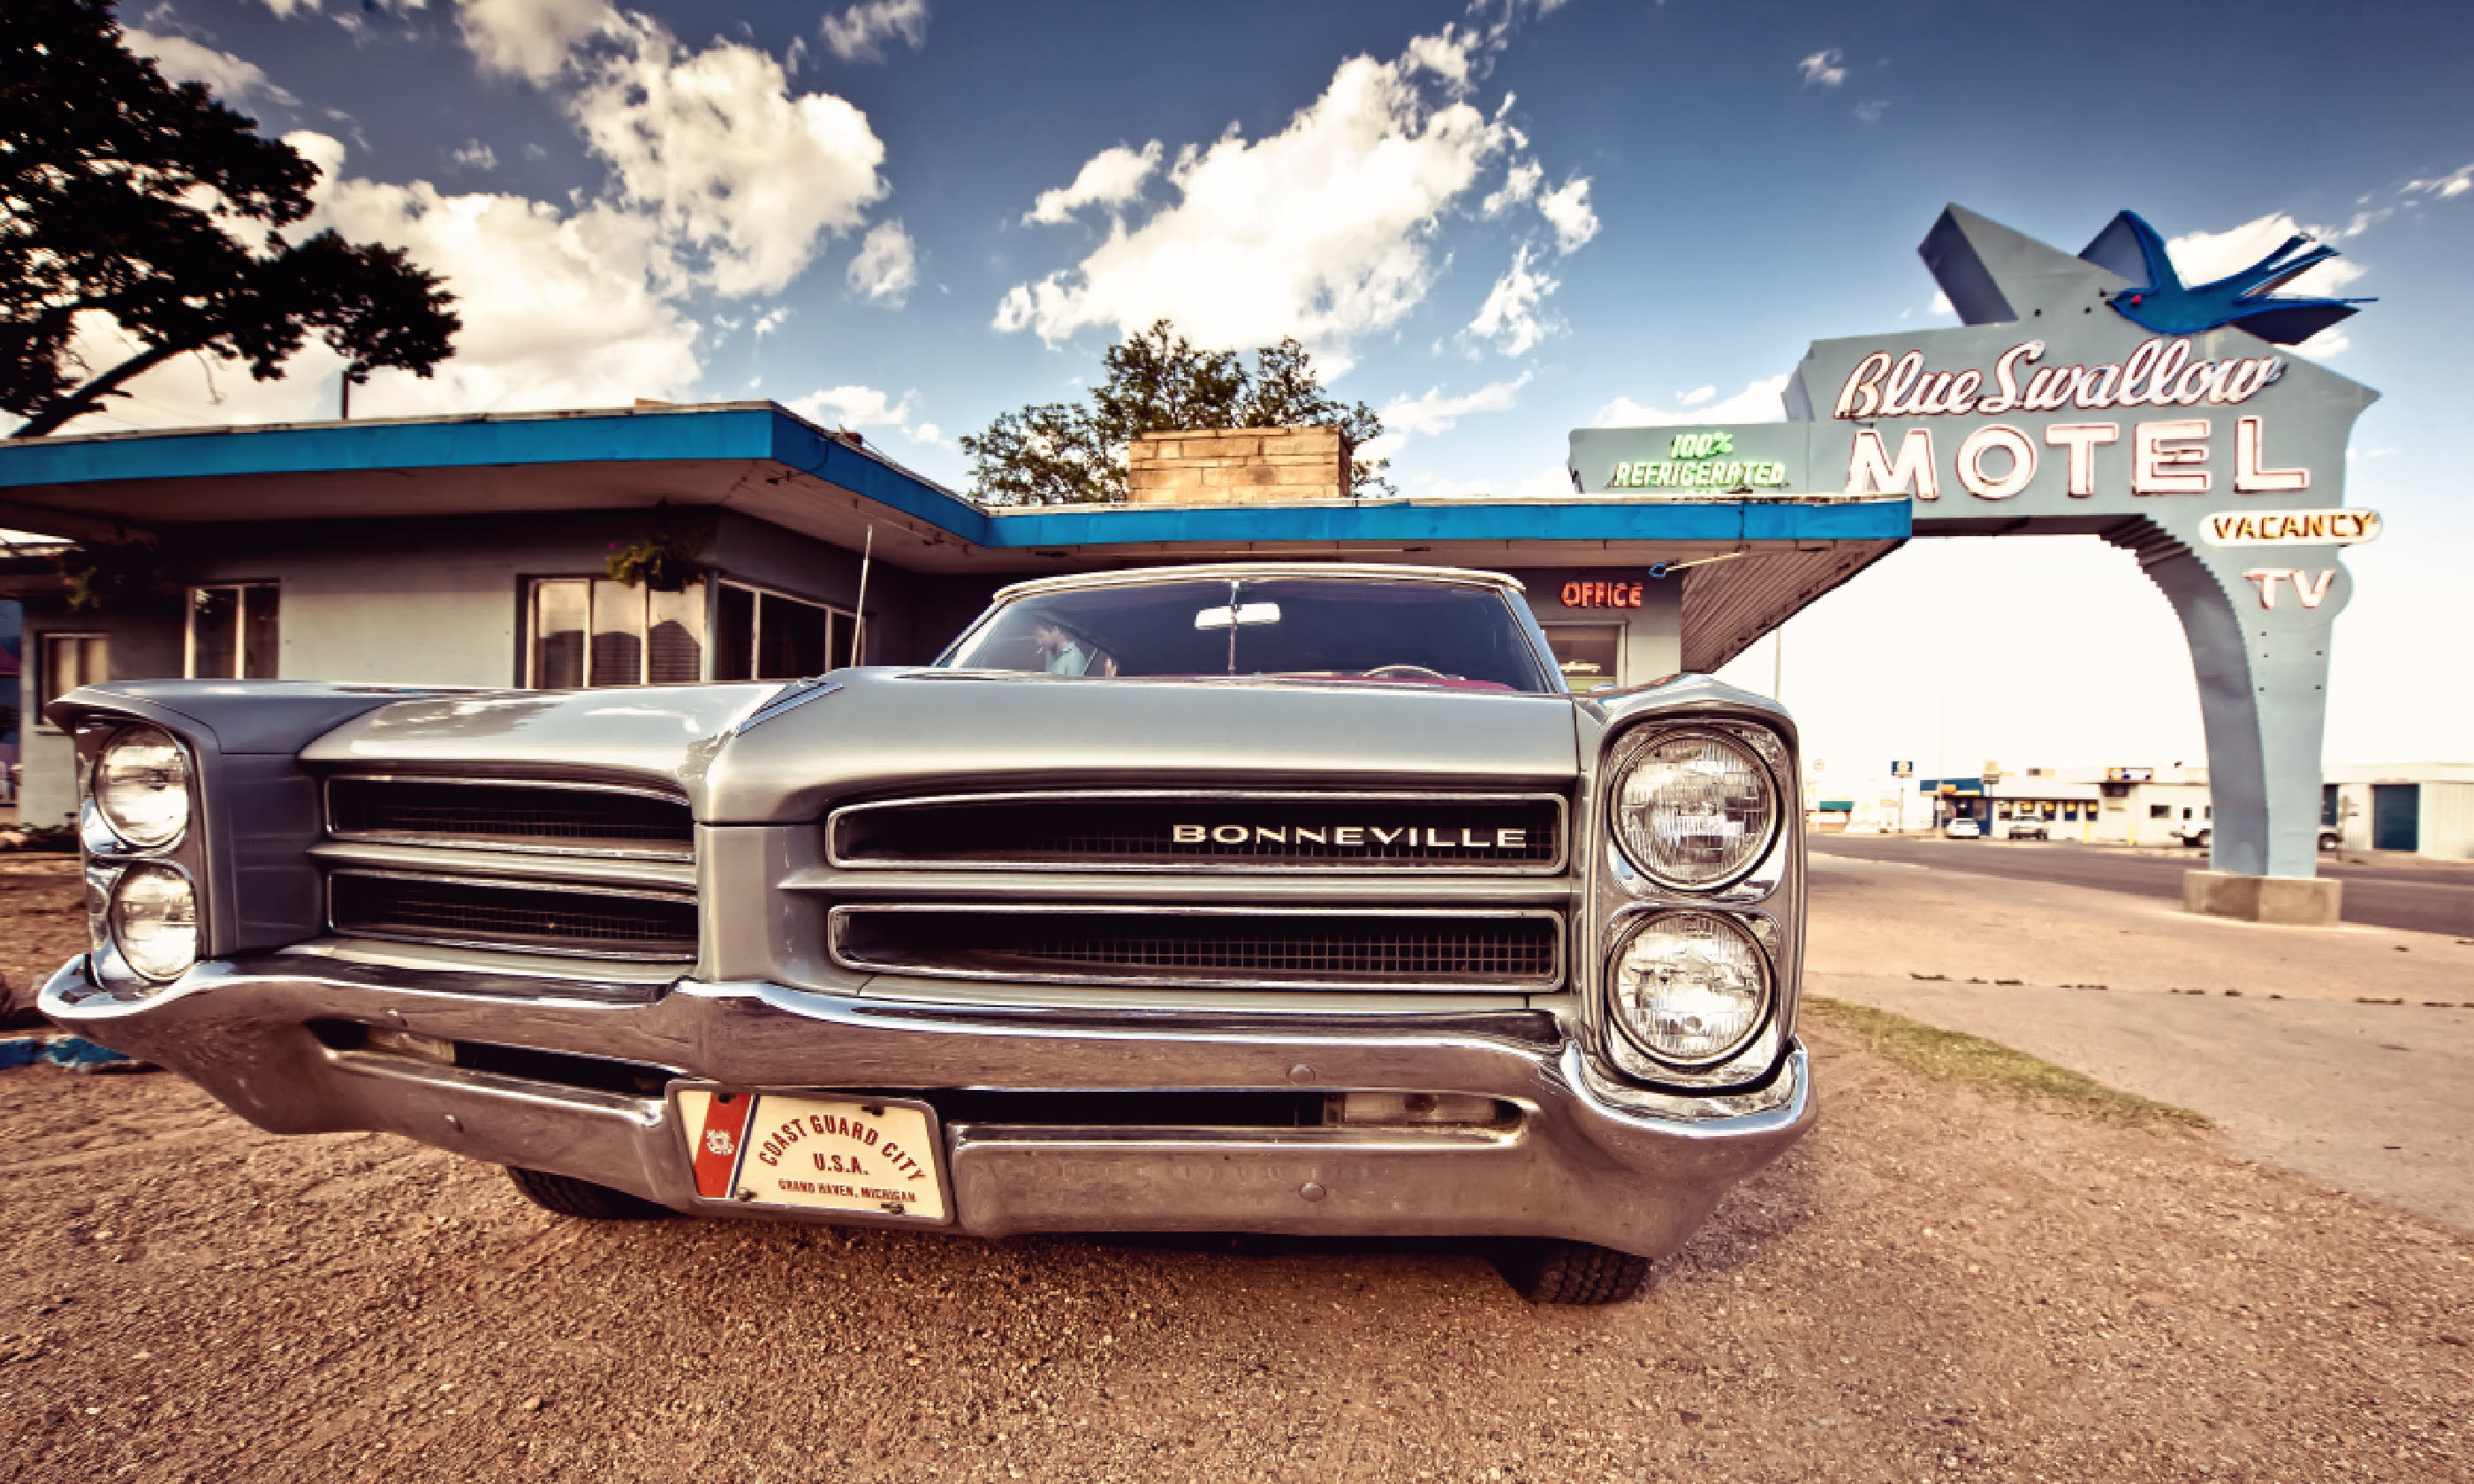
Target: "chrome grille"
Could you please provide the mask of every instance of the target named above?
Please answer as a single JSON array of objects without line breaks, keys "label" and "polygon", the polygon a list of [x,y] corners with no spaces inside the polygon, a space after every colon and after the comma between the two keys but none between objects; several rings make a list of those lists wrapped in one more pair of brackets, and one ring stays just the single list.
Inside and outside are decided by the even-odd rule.
[{"label": "chrome grille", "polygon": [[692,858],[694,821],[685,800],[650,790],[615,785],[375,777],[337,777],[327,783],[328,833],[339,839],[482,848],[535,852],[677,859]]},{"label": "chrome grille", "polygon": [[328,874],[329,922],[335,931],[348,935],[465,947],[508,948],[570,956],[650,961],[692,961],[697,942],[696,905],[691,897],[569,885],[535,885],[413,874],[341,870]]},{"label": "chrome grille", "polygon": [[1376,793],[1094,790],[1090,791],[944,797],[851,805],[835,811],[827,823],[829,857],[838,867],[1205,871],[1472,872],[1543,874],[1563,869],[1564,801],[1553,794],[1448,795]]},{"label": "chrome grille", "polygon": [[1179,987],[1349,988],[1545,991],[1562,980],[1561,917],[1549,911],[1377,911],[1209,908],[944,906],[838,906],[832,914],[833,954],[844,967],[868,971],[1057,983],[1109,983]]}]

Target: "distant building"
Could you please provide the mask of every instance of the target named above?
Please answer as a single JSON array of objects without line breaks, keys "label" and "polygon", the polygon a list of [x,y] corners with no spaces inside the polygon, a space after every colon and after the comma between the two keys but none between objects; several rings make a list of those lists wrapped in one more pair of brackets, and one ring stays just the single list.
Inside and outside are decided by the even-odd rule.
[{"label": "distant building", "polygon": [[2324,769],[2322,824],[2341,829],[2344,849],[2407,851],[2441,860],[2474,859],[2474,762],[2387,765],[2350,765]]},{"label": "distant building", "polygon": [[2171,845],[2180,843],[2182,826],[2209,824],[2211,811],[2206,769],[2177,765],[2168,768],[2119,765],[2080,769],[2030,768],[2018,778],[1920,778],[1917,791],[1935,800],[1934,828],[1941,828],[1956,818],[1976,820],[1986,838],[2006,838],[2014,826],[2032,823],[2042,826],[2050,838],[2120,845]]}]

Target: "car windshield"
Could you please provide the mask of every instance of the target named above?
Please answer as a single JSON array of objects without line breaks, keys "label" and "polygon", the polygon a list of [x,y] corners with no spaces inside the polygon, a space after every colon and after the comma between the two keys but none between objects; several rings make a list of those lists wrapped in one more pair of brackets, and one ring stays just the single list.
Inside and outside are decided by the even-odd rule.
[{"label": "car windshield", "polygon": [[940,662],[941,667],[1104,678],[1249,677],[1387,682],[1536,692],[1550,689],[1528,636],[1506,597],[1493,588],[1455,584],[1352,579],[1278,578],[1197,580],[1106,586],[1030,595],[1005,605],[972,630]]}]

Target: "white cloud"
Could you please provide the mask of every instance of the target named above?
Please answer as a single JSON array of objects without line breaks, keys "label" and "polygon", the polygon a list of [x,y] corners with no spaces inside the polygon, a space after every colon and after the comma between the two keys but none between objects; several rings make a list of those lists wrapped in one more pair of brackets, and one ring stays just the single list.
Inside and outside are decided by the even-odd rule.
[{"label": "white cloud", "polygon": [[926,0],[861,0],[836,15],[826,15],[821,24],[821,34],[826,44],[841,60],[884,61],[883,43],[898,36],[915,51],[924,44],[929,10]]},{"label": "white cloud", "polygon": [[606,0],[459,0],[458,23],[464,40],[485,68],[516,74],[538,84],[551,80],[562,70],[574,48],[588,37],[618,22],[618,13]]},{"label": "white cloud", "polygon": [[1810,54],[1798,62],[1797,67],[1807,86],[1837,87],[1845,82],[1848,75],[1847,69],[1842,65],[1843,55],[1840,49],[1832,47]]},{"label": "white cloud", "polygon": [[578,56],[581,81],[569,108],[591,148],[611,164],[621,200],[653,214],[672,242],[702,258],[692,275],[727,297],[779,292],[809,264],[821,239],[857,227],[866,206],[885,195],[884,148],[860,109],[833,94],[791,95],[780,61],[754,47],[723,41],[689,56],[656,21],[631,13],[606,33],[618,44]]},{"label": "white cloud", "polygon": [[1679,399],[1679,405],[1686,407],[1694,407],[1710,400],[1716,395],[1716,387],[1711,384],[1706,384],[1683,395]]},{"label": "white cloud", "polygon": [[[416,263],[443,276],[463,321],[454,354],[429,380],[383,371],[353,395],[356,416],[623,406],[638,396],[673,398],[690,393],[698,379],[697,326],[655,290],[660,243],[646,219],[599,204],[566,213],[553,204],[504,194],[448,195],[424,180],[401,186],[342,176],[345,148],[330,136],[303,131],[284,137],[322,170],[317,210],[297,230],[333,227],[352,241],[375,241],[403,249]],[[133,381],[132,399],[113,402],[109,420],[158,426],[332,418],[340,360],[313,339],[277,382],[256,382],[238,364],[184,356]],[[107,326],[96,326],[86,352],[90,364],[108,365],[131,352]]]},{"label": "white cloud", "polygon": [[485,171],[494,170],[497,162],[494,149],[485,142],[476,139],[467,141],[464,145],[450,152],[449,160],[456,165]]},{"label": "white cloud", "polygon": [[943,444],[944,441],[940,429],[933,422],[923,421],[907,430],[909,436],[920,443],[932,444]]},{"label": "white cloud", "polygon": [[1590,183],[1588,179],[1575,177],[1561,187],[1540,197],[1539,203],[1540,211],[1556,232],[1559,254],[1569,254],[1588,243],[1597,233],[1600,223],[1589,202]]},{"label": "white cloud", "polygon": [[898,219],[878,224],[866,235],[847,270],[846,278],[851,290],[871,301],[898,308],[904,305],[918,277],[914,244]]},{"label": "white cloud", "polygon": [[1637,426],[1689,423],[1731,423],[1784,420],[1783,395],[1789,378],[1787,374],[1749,382],[1741,392],[1711,403],[1698,392],[1686,396],[1680,408],[1664,409],[1649,406],[1619,396],[1599,411],[1593,424],[1604,426]]},{"label": "white cloud", "polygon": [[999,331],[1031,330],[1052,344],[1093,325],[1131,331],[1166,316],[1196,343],[1210,347],[1249,347],[1294,334],[1331,360],[1345,359],[1352,338],[1393,325],[1425,298],[1437,275],[1429,245],[1441,219],[1471,191],[1482,169],[1518,145],[1517,132],[1462,101],[1480,38],[1457,28],[1417,41],[1392,62],[1360,57],[1340,63],[1324,92],[1273,135],[1250,141],[1232,128],[1212,143],[1181,150],[1165,177],[1177,198],[1136,227],[1114,223],[1106,240],[1073,268],[1008,289],[993,319]]},{"label": "white cloud", "polygon": [[[753,325],[752,336],[761,338],[777,332],[791,315],[793,307],[787,305],[776,305],[757,318]],[[716,317],[716,323],[734,331],[739,326],[736,323],[721,321]]]},{"label": "white cloud", "polygon": [[1875,99],[1858,103],[1852,110],[1854,116],[1860,122],[1867,124],[1877,123],[1884,116],[1890,105],[1890,100]]},{"label": "white cloud", "polygon": [[1498,278],[1466,332],[1474,338],[1492,343],[1499,352],[1510,357],[1525,354],[1545,339],[1554,326],[1540,313],[1544,299],[1559,287],[1559,281],[1532,269],[1530,248],[1524,244],[1516,250],[1515,259],[1502,276]]},{"label": "white cloud", "polygon": [[1042,192],[1022,221],[1024,225],[1054,225],[1068,222],[1075,211],[1086,205],[1101,204],[1115,208],[1135,201],[1163,156],[1160,142],[1152,139],[1138,152],[1123,145],[1107,148],[1084,162],[1070,185]]},{"label": "white cloud", "polygon": [[918,394],[908,391],[897,400],[879,389],[859,385],[844,385],[814,392],[787,404],[791,411],[820,425],[858,429],[890,426],[920,442],[934,443],[936,430],[933,423],[910,424]]},{"label": "white cloud", "polygon": [[1526,498],[1565,498],[1576,492],[1568,467],[1559,464],[1544,467],[1523,477],[1514,491],[1515,495]]},{"label": "white cloud", "polygon": [[1395,443],[1416,435],[1435,436],[1451,430],[1460,419],[1475,413],[1508,411],[1516,405],[1517,395],[1533,378],[1533,373],[1525,371],[1513,380],[1494,382],[1461,396],[1444,396],[1439,388],[1431,388],[1418,398],[1396,397],[1380,410],[1379,417],[1385,427],[1384,443]]},{"label": "white cloud", "polygon": [[907,419],[913,395],[908,393],[897,402],[881,390],[860,385],[843,385],[812,393],[788,404],[793,411],[816,420],[830,419],[850,427],[895,424]]},{"label": "white cloud", "polygon": [[2447,175],[2428,180],[2419,179],[2409,181],[2404,191],[2435,196],[2444,199],[2459,196],[2474,188],[2474,164],[2468,164]]},{"label": "white cloud", "polygon": [[319,10],[318,0],[262,0],[268,10],[279,18],[289,18],[296,14],[316,14]]},{"label": "white cloud", "polygon": [[1945,292],[1937,291],[1928,308],[1928,312],[1935,315],[1955,317],[1954,306]]},{"label": "white cloud", "polygon": [[1526,203],[1535,198],[1543,178],[1543,167],[1534,160],[1520,160],[1509,166],[1503,185],[1483,200],[1481,210],[1489,218],[1498,216],[1512,205]]},{"label": "white cloud", "polygon": [[[445,195],[424,180],[402,185],[336,178],[343,151],[327,139],[321,163],[330,162],[322,208],[310,226],[331,225],[351,241],[376,241],[403,248],[417,263],[445,276],[464,323],[454,355],[429,383],[397,375],[372,386],[372,403],[426,411],[624,405],[638,395],[666,397],[689,391],[697,377],[697,326],[657,292],[665,248],[647,220],[599,203],[567,214],[547,203],[505,194]],[[323,136],[293,135],[296,148],[316,139]]]},{"label": "white cloud", "polygon": [[[2301,226],[2289,214],[2270,213],[2219,233],[2193,232],[2169,239],[2168,252],[2185,283],[2195,285],[2212,281],[2257,263],[2293,235],[2316,237],[2339,234]],[[2341,256],[2318,265],[2286,285],[2283,293],[2330,298],[2365,273],[2362,266]]]},{"label": "white cloud", "polygon": [[132,53],[154,60],[159,72],[171,83],[198,82],[223,102],[242,107],[255,97],[283,107],[298,107],[299,98],[270,82],[260,67],[230,54],[211,49],[183,36],[156,34],[131,27],[122,32]]}]

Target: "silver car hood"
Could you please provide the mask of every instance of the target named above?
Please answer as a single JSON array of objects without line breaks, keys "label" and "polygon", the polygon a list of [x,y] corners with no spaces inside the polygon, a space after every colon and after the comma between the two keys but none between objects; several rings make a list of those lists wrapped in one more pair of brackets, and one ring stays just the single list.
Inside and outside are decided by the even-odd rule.
[{"label": "silver car hood", "polygon": [[1463,789],[1567,784],[1578,773],[1574,703],[1564,697],[1423,687],[1240,682],[1104,681],[885,667],[838,671],[800,702],[741,728],[767,701],[793,693],[771,683],[427,697],[380,706],[316,739],[302,755],[321,768],[662,779],[684,787],[705,823],[756,824],[811,820],[836,800],[907,792],[1022,785],[1440,784]]},{"label": "silver car hood", "polygon": [[630,689],[436,696],[378,706],[305,747],[304,762],[360,772],[477,772],[504,777],[630,777],[682,785],[707,824],[778,824],[813,818],[838,798],[1019,784],[1262,784],[1272,781],[1470,786],[1567,785],[1577,771],[1571,699],[1509,692],[1206,681],[1104,681],[904,668],[839,670],[801,701],[739,729],[777,695],[795,695],[778,685],[651,685]]},{"label": "silver car hood", "polygon": [[896,668],[837,671],[832,690],[760,721],[715,753],[701,781],[700,816],[716,823],[766,823],[812,818],[835,799],[921,790],[1018,785],[1441,784],[1458,788],[1566,784],[1577,775],[1575,707],[1565,697],[1425,687],[1211,681],[1112,681]]}]

